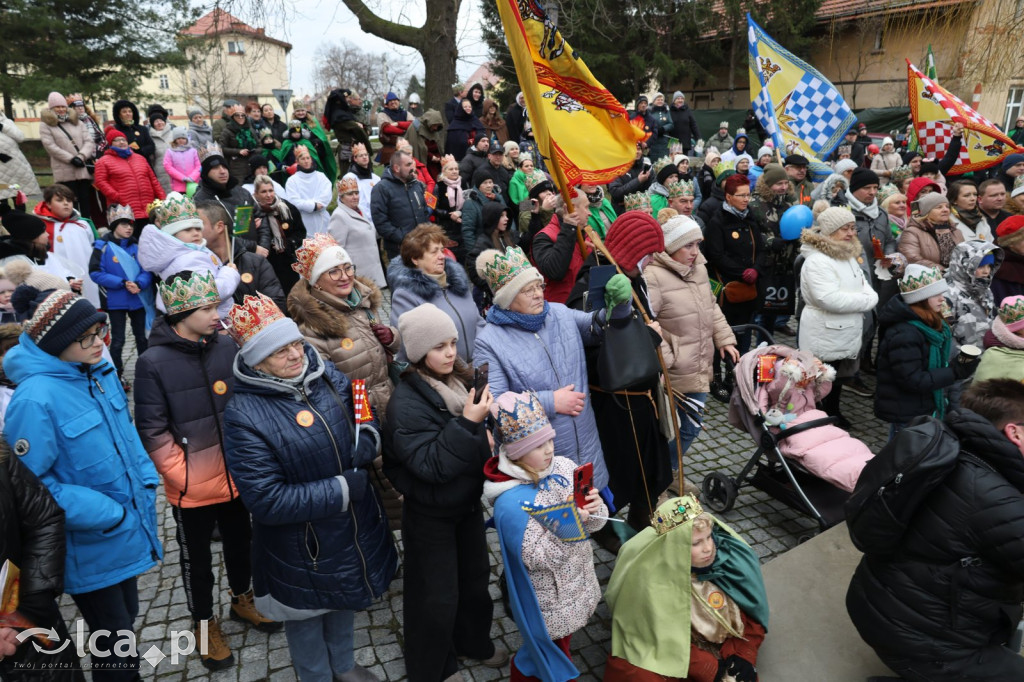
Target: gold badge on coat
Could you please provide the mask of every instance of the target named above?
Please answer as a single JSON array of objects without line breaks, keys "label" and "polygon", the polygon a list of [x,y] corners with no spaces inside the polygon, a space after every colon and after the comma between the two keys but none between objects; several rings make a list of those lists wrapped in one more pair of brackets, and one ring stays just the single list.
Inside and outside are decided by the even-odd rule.
[{"label": "gold badge on coat", "polygon": [[352,349],[354,346],[354,340],[346,337],[341,340],[340,345],[342,349],[347,351]]},{"label": "gold badge on coat", "polygon": [[734,231],[731,236],[732,236],[733,239],[739,239],[740,237],[740,235],[738,231]]},{"label": "gold badge on coat", "polygon": [[296,416],[296,422],[301,426],[307,428],[311,426],[314,422],[314,417],[312,413],[308,410],[301,410]]},{"label": "gold badge on coat", "polygon": [[708,597],[708,604],[717,611],[724,607],[725,601],[723,594],[720,592],[716,591],[711,593]]},{"label": "gold badge on coat", "polygon": [[242,273],[240,277],[242,283],[249,284],[253,283],[253,275],[250,273]]},{"label": "gold badge on coat", "polygon": [[222,395],[226,394],[227,390],[227,386],[225,382],[221,380],[219,380],[213,383],[212,389],[216,395]]}]

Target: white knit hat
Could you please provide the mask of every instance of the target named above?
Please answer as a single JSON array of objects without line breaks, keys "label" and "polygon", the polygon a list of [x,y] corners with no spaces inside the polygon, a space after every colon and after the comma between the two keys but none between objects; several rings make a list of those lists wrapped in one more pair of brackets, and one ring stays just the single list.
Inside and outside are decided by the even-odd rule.
[{"label": "white knit hat", "polygon": [[665,243],[665,252],[671,255],[687,244],[703,237],[699,224],[689,216],[676,215],[662,225]]},{"label": "white knit hat", "polygon": [[757,159],[760,160],[761,157],[766,155],[770,156],[774,156],[774,150],[770,147],[766,146],[762,146],[758,151]]},{"label": "white knit hat", "polygon": [[846,207],[829,207],[819,214],[816,220],[817,230],[822,234],[828,236],[845,226],[855,222],[855,218],[852,212]]}]

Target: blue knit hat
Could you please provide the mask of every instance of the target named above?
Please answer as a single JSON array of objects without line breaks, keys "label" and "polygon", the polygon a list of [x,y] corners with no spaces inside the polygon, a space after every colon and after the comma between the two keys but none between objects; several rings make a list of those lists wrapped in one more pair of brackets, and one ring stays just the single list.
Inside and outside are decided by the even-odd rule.
[{"label": "blue knit hat", "polygon": [[1006,170],[1015,165],[1024,162],[1024,154],[1020,153],[1014,153],[1009,155],[1002,161],[1001,166],[1001,170]]}]

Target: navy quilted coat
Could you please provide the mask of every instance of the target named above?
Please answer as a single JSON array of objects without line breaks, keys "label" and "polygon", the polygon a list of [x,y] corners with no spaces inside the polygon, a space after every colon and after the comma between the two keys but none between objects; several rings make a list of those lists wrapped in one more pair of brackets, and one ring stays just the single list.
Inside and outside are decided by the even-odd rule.
[{"label": "navy quilted coat", "polygon": [[253,574],[255,596],[270,595],[273,599],[295,609],[364,610],[384,593],[398,568],[398,557],[379,499],[368,482],[363,499],[350,505],[346,488],[339,479],[343,470],[367,466],[376,455],[375,424],[363,424],[358,453],[353,451],[351,381],[331,364],[325,364],[307,343],[308,372],[301,391],[260,377],[237,356],[235,362],[235,392],[224,413],[226,456],[229,470],[253,521]]}]

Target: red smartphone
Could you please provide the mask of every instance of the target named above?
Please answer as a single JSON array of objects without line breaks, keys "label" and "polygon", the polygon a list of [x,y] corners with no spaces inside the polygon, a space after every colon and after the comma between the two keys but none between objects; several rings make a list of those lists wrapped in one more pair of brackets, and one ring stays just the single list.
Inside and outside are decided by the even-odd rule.
[{"label": "red smartphone", "polygon": [[486,362],[475,368],[474,373],[473,387],[475,390],[473,404],[479,403],[482,397],[482,392],[487,385],[489,380],[489,362]]},{"label": "red smartphone", "polygon": [[593,463],[589,462],[575,468],[573,476],[575,505],[579,508],[585,507],[587,503],[586,497],[590,493],[593,482]]}]

